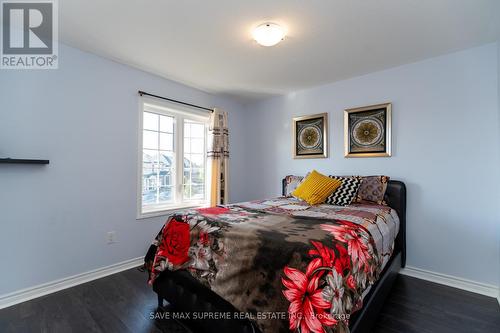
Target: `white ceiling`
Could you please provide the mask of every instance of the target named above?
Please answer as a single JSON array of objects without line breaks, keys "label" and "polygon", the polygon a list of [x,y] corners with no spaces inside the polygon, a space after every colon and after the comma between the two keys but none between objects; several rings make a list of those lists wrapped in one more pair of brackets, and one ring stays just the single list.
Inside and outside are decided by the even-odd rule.
[{"label": "white ceiling", "polygon": [[[500,38],[500,0],[271,0],[60,0],[59,5],[60,27],[60,40],[64,43],[208,91],[250,98],[284,93],[355,76],[494,41]],[[251,28],[266,21],[281,23],[288,29],[288,36],[277,46],[268,48],[257,45],[251,38]]]}]

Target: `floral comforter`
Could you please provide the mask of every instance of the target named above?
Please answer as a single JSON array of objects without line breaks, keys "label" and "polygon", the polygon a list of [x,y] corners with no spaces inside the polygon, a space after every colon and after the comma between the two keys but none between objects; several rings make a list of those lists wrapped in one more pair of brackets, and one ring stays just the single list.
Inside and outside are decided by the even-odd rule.
[{"label": "floral comforter", "polygon": [[170,217],[154,241],[149,253],[155,253],[154,258],[149,258],[150,284],[164,270],[186,269],[199,281],[253,319],[263,332],[348,332],[349,316],[362,307],[363,297],[376,280],[392,253],[394,241],[399,230],[399,220],[395,211],[387,206],[355,204],[345,207],[326,205],[311,206],[292,198],[277,198],[235,204],[221,207],[190,210]]}]

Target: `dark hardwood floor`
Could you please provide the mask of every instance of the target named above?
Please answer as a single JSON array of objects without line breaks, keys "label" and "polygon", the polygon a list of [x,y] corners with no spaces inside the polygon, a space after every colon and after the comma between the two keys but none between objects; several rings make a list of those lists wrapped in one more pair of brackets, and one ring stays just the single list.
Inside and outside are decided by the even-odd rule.
[{"label": "dark hardwood floor", "polygon": [[418,279],[402,275],[399,275],[382,310],[377,323],[372,333],[418,332],[423,333],[435,332],[444,333],[455,333],[459,332],[470,333],[479,332],[490,333],[500,333],[500,307],[496,299]]},{"label": "dark hardwood floor", "polygon": [[[156,296],[145,283],[146,275],[135,268],[14,306],[0,310],[0,332],[107,332],[130,332],[135,333],[150,332],[183,333],[189,332],[179,323],[170,319],[158,320],[150,319],[156,307]],[[373,333],[414,332],[422,333],[431,332],[445,333],[450,332],[500,332],[500,308],[496,299],[475,294],[409,277],[399,275],[392,291],[385,304]]]}]

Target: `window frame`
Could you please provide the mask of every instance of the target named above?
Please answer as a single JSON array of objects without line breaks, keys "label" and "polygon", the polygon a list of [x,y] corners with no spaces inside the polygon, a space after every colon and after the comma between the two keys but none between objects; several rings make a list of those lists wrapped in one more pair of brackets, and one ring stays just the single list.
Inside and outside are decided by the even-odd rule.
[{"label": "window frame", "polygon": [[[192,120],[192,121],[205,123],[204,144],[203,152],[207,152],[209,113],[200,111],[151,98],[143,96],[139,98],[138,137],[138,150],[137,189],[136,202],[137,200],[136,219],[144,219],[157,216],[165,216],[179,209],[201,207],[205,207],[209,205],[210,184],[209,179],[210,172],[206,154],[204,155],[205,189],[205,197],[201,200],[184,200],[183,197],[184,184],[183,180],[184,170],[184,119]],[[169,204],[157,205],[158,209],[144,211],[142,201],[143,177],[143,123],[144,111],[166,116],[174,117],[174,128],[173,147],[175,163],[175,168],[173,173],[174,189],[173,193],[175,203]]]}]

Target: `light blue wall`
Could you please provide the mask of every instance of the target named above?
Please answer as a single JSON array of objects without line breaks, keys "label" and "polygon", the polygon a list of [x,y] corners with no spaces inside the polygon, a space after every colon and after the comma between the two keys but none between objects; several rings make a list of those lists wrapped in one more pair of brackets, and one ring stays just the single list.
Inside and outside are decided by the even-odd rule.
[{"label": "light blue wall", "polygon": [[[219,106],[229,112],[232,154],[230,171],[233,181],[230,188],[234,200],[242,200],[240,187],[244,179],[244,137],[237,134],[243,131],[245,121],[241,106],[231,100],[211,95],[78,50],[61,45],[59,70],[15,71],[0,70],[0,157],[37,158],[51,159],[49,166],[0,165],[0,261],[2,268],[0,283],[0,295],[21,289],[144,255],[152,239],[161,227],[163,218],[136,221],[136,206],[138,91],[139,89],[206,106]],[[117,244],[106,245],[106,232],[116,230]]]},{"label": "light blue wall", "polygon": [[[290,173],[303,174],[312,167],[324,172],[363,174],[386,173],[408,184],[408,265],[492,284],[499,284],[498,206],[500,115],[500,96],[496,72],[500,44],[485,46],[304,91],[242,107],[233,100],[205,93],[78,50],[60,45],[60,70],[32,71],[0,71],[0,156],[49,158],[50,166],[0,165],[0,261],[5,273],[0,280],[0,295],[143,255],[151,239],[161,226],[163,218],[135,221],[137,137],[137,89],[146,90],[203,105],[217,105],[230,112],[231,148],[230,190],[232,202],[279,194],[281,177]],[[393,101],[393,157],[385,159],[343,159],[343,108]],[[322,160],[292,160],[291,155],[291,119],[293,115],[328,112],[330,117],[330,158]],[[106,245],[106,232],[116,230],[118,243]]]},{"label": "light blue wall", "polygon": [[[498,123],[499,129],[498,138],[498,142],[500,142],[500,38],[497,42],[497,71],[498,75],[497,77],[498,99]],[[500,244],[500,218],[497,224],[497,234]],[[498,286],[500,286],[500,269],[499,269],[498,282]],[[498,258],[499,266],[500,268],[500,245],[499,247],[499,256]],[[499,289],[498,299],[500,303],[500,287]],[[499,195],[498,206],[499,208],[500,206],[500,197]],[[500,189],[500,183],[499,181],[498,186]],[[500,150],[500,145],[499,148]]]},{"label": "light blue wall", "polygon": [[[270,197],[280,193],[280,179],[287,174],[303,174],[314,168],[326,173],[343,174],[385,174],[405,182],[408,187],[408,265],[498,286],[499,268],[499,249],[498,224],[500,220],[499,201],[499,139],[497,65],[497,44],[483,46],[423,61],[267,100],[253,107],[251,124],[255,129],[248,153],[252,157],[251,172],[248,176],[248,198]],[[393,102],[393,158],[343,158],[343,109],[383,102]],[[292,142],[291,120],[294,116],[324,112],[329,113],[329,159],[293,160],[291,153]]]}]

